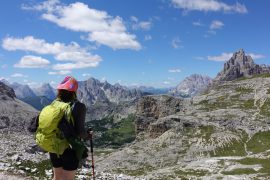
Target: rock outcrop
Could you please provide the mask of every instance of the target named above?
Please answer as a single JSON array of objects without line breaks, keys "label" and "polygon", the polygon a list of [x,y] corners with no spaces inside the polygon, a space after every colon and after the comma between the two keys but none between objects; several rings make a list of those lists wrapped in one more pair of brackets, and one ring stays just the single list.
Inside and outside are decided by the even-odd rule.
[{"label": "rock outcrop", "polygon": [[150,137],[155,137],[163,133],[169,129],[170,129],[167,123],[165,122],[157,122],[158,118],[159,119],[185,110],[184,105],[184,100],[179,98],[175,98],[170,96],[164,95],[160,95],[162,96],[147,96],[140,98],[137,104],[136,109],[136,120],[135,125],[136,133],[139,134],[140,132],[144,132],[149,133]]},{"label": "rock outcrop", "polygon": [[270,73],[270,67],[265,65],[261,65],[255,64],[251,56],[245,54],[244,50],[240,49],[239,51],[235,52],[231,58],[224,64],[224,68],[223,69],[217,76],[214,80],[214,82],[229,81],[234,80],[241,77],[250,77],[254,75],[264,74],[266,73]]}]

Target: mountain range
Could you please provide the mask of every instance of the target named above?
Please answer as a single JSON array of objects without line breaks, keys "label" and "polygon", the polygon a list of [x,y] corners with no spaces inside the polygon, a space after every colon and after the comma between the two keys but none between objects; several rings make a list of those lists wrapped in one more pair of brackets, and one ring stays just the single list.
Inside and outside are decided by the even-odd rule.
[{"label": "mountain range", "polygon": [[142,96],[143,94],[142,92],[135,89],[129,89],[119,84],[112,85],[106,81],[105,82],[101,82],[98,80],[93,78],[88,79],[88,80],[79,82],[79,87],[77,93],[78,99],[89,107],[94,104],[98,102],[108,102],[117,103],[123,101],[128,101]]},{"label": "mountain range", "polygon": [[[79,87],[77,92],[77,96],[80,101],[86,104],[88,108],[92,111],[96,110],[95,106],[98,106],[100,109],[100,104],[105,107],[114,106],[120,103],[136,99],[146,95],[157,94],[170,94],[174,96],[184,97],[190,97],[195,95],[205,89],[210,82],[210,78],[205,76],[194,74],[187,78],[183,81],[177,87],[170,90],[169,88],[158,88],[142,86],[138,87],[129,87],[123,86],[117,83],[113,85],[107,82],[108,81],[102,82],[94,78],[90,78],[85,81],[79,81]],[[4,80],[0,80],[10,87],[14,89],[17,98],[31,105],[37,109],[40,110],[45,106],[52,102],[52,101],[56,96],[56,90],[49,83],[45,83],[40,87],[31,89],[28,85],[24,85],[17,83],[10,83]],[[111,109],[107,111],[112,111]]]},{"label": "mountain range", "polygon": [[130,86],[129,89],[135,89],[139,90],[145,94],[153,95],[164,94],[168,94],[168,93],[171,88],[160,88],[148,86]]},{"label": "mountain range", "polygon": [[16,97],[26,103],[34,107],[35,109],[40,110],[45,106],[51,103],[53,99],[54,99],[56,95],[56,91],[48,84],[44,84],[39,88],[35,88],[31,89],[28,85],[23,85],[15,82],[13,83],[9,83],[9,82],[5,80],[1,80],[0,82],[1,82],[10,87],[14,90]]},{"label": "mountain range", "polygon": [[[175,97],[170,95],[146,95],[139,91],[131,91],[119,85],[111,85],[106,82],[100,82],[93,78],[79,83],[78,98],[89,106],[88,116],[93,116],[91,122],[95,131],[95,145],[100,145],[102,141],[120,148],[114,149],[109,146],[102,149],[95,148],[95,160],[98,176],[103,172],[107,173],[109,179],[120,176],[126,179],[237,179],[267,179],[270,175],[269,140],[270,110],[270,74],[265,65],[256,65],[251,57],[246,55],[243,50],[239,50],[224,64],[224,68],[212,82],[202,80],[201,76],[197,75],[187,78],[180,92],[200,92],[187,82],[191,79],[195,79],[196,84],[209,85],[203,92],[196,95],[191,94],[190,98]],[[18,136],[10,136],[15,131],[23,131],[28,121],[37,111],[16,98],[15,91],[11,88],[0,82],[0,111],[1,127],[0,132],[10,132],[7,139],[7,133],[0,134],[3,166],[9,170],[18,173],[23,169],[23,174],[31,161],[31,167],[36,167],[45,174],[44,165],[41,169],[40,159],[48,157],[39,153],[31,154],[25,151],[29,143],[23,133]],[[20,150],[13,142],[21,143]],[[10,166],[4,162],[12,162]],[[22,166],[13,166],[18,163]],[[12,137],[12,141],[8,140]]]}]

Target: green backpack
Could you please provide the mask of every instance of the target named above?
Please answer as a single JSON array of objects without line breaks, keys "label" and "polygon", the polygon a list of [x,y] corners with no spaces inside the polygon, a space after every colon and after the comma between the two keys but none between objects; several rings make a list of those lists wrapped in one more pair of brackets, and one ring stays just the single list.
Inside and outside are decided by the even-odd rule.
[{"label": "green backpack", "polygon": [[40,111],[38,127],[37,129],[35,139],[36,137],[36,143],[44,150],[48,152],[54,153],[58,155],[62,155],[65,150],[65,149],[69,147],[69,143],[65,137],[64,139],[63,133],[59,130],[58,125],[64,116],[66,120],[74,125],[74,123],[72,115],[72,109],[69,103],[66,103],[62,102],[58,99],[54,101],[49,105],[43,108],[41,112]]}]

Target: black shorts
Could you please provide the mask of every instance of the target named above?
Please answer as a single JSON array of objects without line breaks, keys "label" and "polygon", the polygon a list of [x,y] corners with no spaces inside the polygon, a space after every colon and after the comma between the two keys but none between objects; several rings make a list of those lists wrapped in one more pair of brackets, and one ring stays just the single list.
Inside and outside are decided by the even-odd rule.
[{"label": "black shorts", "polygon": [[52,164],[54,168],[58,168],[61,167],[65,170],[70,171],[76,170],[78,168],[79,162],[79,161],[76,156],[75,151],[70,148],[69,148],[65,150],[63,154],[58,157],[57,158],[57,154],[53,153],[49,153],[50,155],[50,159]]}]

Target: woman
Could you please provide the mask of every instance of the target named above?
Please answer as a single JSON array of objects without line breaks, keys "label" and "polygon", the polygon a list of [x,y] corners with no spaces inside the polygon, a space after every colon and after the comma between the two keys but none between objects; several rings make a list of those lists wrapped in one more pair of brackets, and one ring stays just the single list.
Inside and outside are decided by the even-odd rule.
[{"label": "woman", "polygon": [[[74,124],[74,128],[76,136],[82,138],[86,138],[90,135],[86,132],[84,127],[86,111],[86,106],[82,103],[77,100],[76,96],[76,92],[78,88],[78,83],[76,79],[71,76],[68,76],[64,78],[64,79],[57,87],[58,90],[57,99],[55,100],[71,104],[72,114]],[[62,155],[59,155],[55,153],[48,153],[50,154],[50,158],[53,168],[54,177],[52,178],[55,180],[73,180],[75,177],[76,171],[79,165],[79,161],[77,157],[76,156],[75,150],[69,147],[65,149]]]}]

